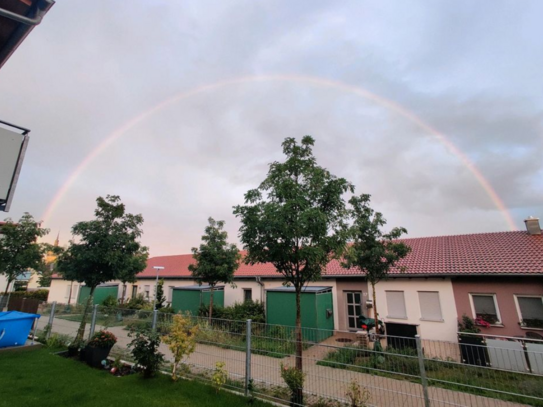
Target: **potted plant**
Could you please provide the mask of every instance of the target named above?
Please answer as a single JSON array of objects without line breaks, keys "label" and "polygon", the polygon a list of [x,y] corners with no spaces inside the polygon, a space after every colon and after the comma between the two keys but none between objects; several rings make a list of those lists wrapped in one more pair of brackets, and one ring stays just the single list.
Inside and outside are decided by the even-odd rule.
[{"label": "potted plant", "polygon": [[476,334],[480,334],[480,328],[476,325],[489,322],[480,319],[475,321],[466,315],[462,315],[462,322],[458,322],[458,335],[462,359],[464,363],[479,366],[489,366],[489,358],[487,352],[485,338]]},{"label": "potted plant", "polygon": [[117,341],[116,335],[108,331],[102,330],[93,335],[87,344],[85,350],[85,354],[86,360],[89,365],[93,367],[101,367],[102,363],[101,362],[107,358],[112,348]]}]

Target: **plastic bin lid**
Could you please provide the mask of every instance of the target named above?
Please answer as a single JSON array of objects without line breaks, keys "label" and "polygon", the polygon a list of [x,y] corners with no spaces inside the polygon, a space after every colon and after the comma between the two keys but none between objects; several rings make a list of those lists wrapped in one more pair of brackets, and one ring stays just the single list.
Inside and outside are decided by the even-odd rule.
[{"label": "plastic bin lid", "polygon": [[40,318],[40,314],[35,314],[27,313],[16,311],[8,311],[6,312],[0,312],[0,320],[14,320],[27,319],[31,319]]}]

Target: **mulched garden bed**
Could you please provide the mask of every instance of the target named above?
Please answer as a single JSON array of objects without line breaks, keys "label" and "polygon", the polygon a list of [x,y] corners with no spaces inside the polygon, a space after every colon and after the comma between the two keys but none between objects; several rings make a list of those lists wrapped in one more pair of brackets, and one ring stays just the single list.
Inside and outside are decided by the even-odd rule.
[{"label": "mulched garden bed", "polygon": [[[102,366],[98,367],[93,367],[95,369],[105,371],[115,376],[120,377],[127,376],[138,372],[138,370],[134,368],[134,365],[129,364],[125,362],[121,362],[122,365],[119,367],[114,367],[115,358],[107,357],[105,365],[102,361]],[[71,355],[69,351],[65,350],[56,353],[56,355],[69,359],[78,361],[87,365],[86,361],[82,359],[79,354],[75,355]],[[88,365],[91,369],[93,366]]]}]

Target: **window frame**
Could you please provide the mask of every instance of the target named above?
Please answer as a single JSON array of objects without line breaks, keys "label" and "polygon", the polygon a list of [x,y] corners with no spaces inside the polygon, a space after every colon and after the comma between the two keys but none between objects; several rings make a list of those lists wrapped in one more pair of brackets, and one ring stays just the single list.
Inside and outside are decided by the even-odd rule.
[{"label": "window frame", "polygon": [[[405,291],[403,290],[385,290],[385,299],[387,306],[387,314],[386,318],[390,319],[405,320],[409,320],[408,316],[407,307],[405,299]],[[402,293],[403,301],[403,307],[405,311],[405,316],[402,317],[398,316],[391,316],[388,304],[388,300],[387,293],[390,292],[397,292]]]},{"label": "window frame", "polygon": [[[418,301],[419,299],[420,320],[422,321],[435,322],[444,322],[443,313],[443,308],[442,306],[440,292],[435,290],[431,291],[427,290],[420,290],[422,291],[417,291]],[[435,319],[425,318],[423,317],[422,306],[420,299],[420,293],[433,293],[437,294],[437,298],[439,306],[440,314],[441,318],[439,319]]]},{"label": "window frame", "polygon": [[[252,292],[252,288],[243,288],[243,301],[244,303],[249,301],[253,301]],[[247,299],[246,296],[247,292],[250,292],[250,299]]]},{"label": "window frame", "polygon": [[477,314],[475,308],[473,298],[473,296],[481,296],[492,297],[493,299],[496,312],[496,317],[497,315],[498,320],[495,324],[490,324],[491,326],[504,327],[503,322],[499,308],[497,297],[496,293],[479,293],[475,292],[473,293],[469,293],[469,299],[473,317],[474,321],[477,317]]},{"label": "window frame", "polygon": [[514,294],[514,300],[517,312],[517,314],[519,318],[519,325],[521,329],[532,330],[543,330],[543,328],[534,327],[530,327],[522,324],[523,319],[522,314],[518,300],[518,297],[529,298],[539,298],[542,302],[543,304],[543,295],[531,294]]}]

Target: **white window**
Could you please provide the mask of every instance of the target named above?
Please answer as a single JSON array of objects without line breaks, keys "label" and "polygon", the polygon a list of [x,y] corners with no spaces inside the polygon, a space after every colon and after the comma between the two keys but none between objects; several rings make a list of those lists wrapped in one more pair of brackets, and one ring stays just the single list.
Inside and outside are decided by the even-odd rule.
[{"label": "white window", "polygon": [[405,306],[404,291],[386,291],[386,296],[388,313],[387,317],[397,319],[407,319],[406,307]]},{"label": "white window", "polygon": [[145,285],[144,288],[144,295],[146,299],[149,299],[150,297],[150,285]]},{"label": "white window", "polygon": [[443,321],[442,313],[441,309],[439,296],[439,292],[431,291],[418,291],[421,316],[421,320],[436,321]]},{"label": "white window", "polygon": [[517,295],[516,298],[517,308],[521,324],[523,327],[532,328],[543,328],[543,298],[540,296],[523,296]]},{"label": "white window", "polygon": [[473,311],[475,318],[479,318],[491,324],[501,324],[501,319],[498,308],[495,294],[470,294]]},{"label": "white window", "polygon": [[72,289],[72,294],[71,299],[75,299],[77,298],[78,288],[79,286],[77,284],[73,284]]}]

